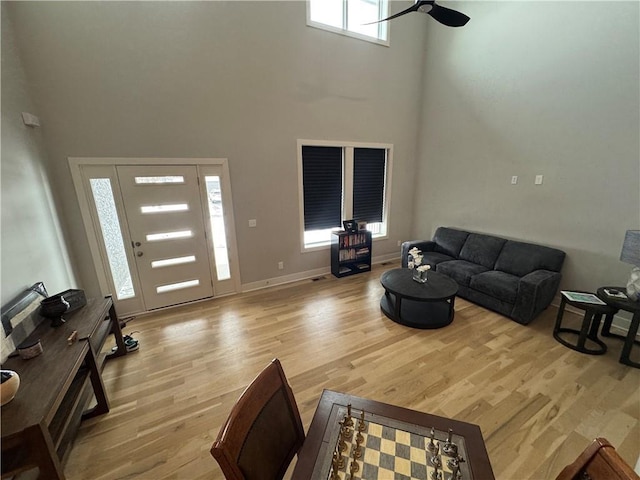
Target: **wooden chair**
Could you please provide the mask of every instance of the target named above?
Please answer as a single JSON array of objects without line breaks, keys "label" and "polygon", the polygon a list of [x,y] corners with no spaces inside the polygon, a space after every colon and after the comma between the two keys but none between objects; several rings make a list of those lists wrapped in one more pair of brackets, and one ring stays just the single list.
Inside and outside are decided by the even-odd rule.
[{"label": "wooden chair", "polygon": [[226,422],[221,429],[211,449],[211,453],[218,463],[227,480],[271,480],[282,479],[291,461],[304,442],[305,434],[296,402],[281,365],[278,359],[274,359],[248,386],[234,405]]},{"label": "wooden chair", "polygon": [[633,470],[619,455],[611,444],[604,438],[596,438],[578,457],[573,463],[567,466],[561,471],[556,480],[583,480],[587,479],[596,480],[640,480],[640,478]]}]

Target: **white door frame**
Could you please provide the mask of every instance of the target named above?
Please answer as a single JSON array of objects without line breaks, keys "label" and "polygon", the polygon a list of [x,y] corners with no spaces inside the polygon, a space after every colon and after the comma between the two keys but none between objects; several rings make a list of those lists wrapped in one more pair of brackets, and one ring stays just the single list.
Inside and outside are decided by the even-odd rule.
[{"label": "white door frame", "polygon": [[[194,165],[200,169],[207,166],[219,166],[222,170],[221,188],[223,193],[223,212],[228,242],[227,246],[231,273],[235,293],[240,292],[241,279],[240,274],[230,180],[227,158],[140,158],[118,157],[68,157],[72,178],[78,199],[81,214],[101,292],[104,296],[111,294],[111,282],[108,271],[102,260],[102,242],[94,225],[91,213],[91,197],[83,181],[82,166],[103,166],[138,165],[142,166],[163,165]],[[200,189],[206,188],[201,181]],[[141,312],[122,312],[125,314]]]}]

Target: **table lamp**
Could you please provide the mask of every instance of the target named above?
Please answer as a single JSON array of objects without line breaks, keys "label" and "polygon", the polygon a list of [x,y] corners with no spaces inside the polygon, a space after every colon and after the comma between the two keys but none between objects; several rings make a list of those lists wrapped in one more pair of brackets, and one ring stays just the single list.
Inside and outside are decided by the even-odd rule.
[{"label": "table lamp", "polygon": [[640,301],[640,230],[627,230],[625,236],[620,257],[621,261],[634,265],[629,279],[627,283],[627,295],[630,300],[635,301]]}]

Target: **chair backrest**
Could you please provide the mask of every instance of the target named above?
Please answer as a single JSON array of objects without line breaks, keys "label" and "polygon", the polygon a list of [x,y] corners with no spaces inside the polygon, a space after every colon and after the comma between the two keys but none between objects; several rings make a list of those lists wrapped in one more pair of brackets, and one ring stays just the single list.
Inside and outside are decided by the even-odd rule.
[{"label": "chair backrest", "polygon": [[211,453],[220,466],[227,480],[275,480],[283,477],[291,461],[304,442],[305,434],[296,402],[281,365],[278,359],[274,359],[248,386],[234,405],[226,422],[221,429],[211,449]]},{"label": "chair backrest", "polygon": [[582,480],[586,478],[594,480],[640,480],[640,478],[626,462],[619,455],[611,444],[604,438],[596,438],[578,457],[572,464],[568,465],[561,471],[556,480]]}]

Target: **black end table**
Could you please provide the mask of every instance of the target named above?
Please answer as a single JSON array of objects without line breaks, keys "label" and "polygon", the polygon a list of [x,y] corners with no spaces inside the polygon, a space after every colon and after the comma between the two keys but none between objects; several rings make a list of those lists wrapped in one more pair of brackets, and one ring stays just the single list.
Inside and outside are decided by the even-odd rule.
[{"label": "black end table", "polygon": [[[561,293],[561,302],[558,312],[553,332],[553,337],[564,346],[585,354],[598,355],[604,354],[607,350],[607,346],[603,341],[598,338],[598,330],[603,315],[609,315],[613,316],[617,310],[611,306],[576,301],[570,300]],[[562,320],[566,304],[570,305],[585,312],[580,330],[578,330],[566,327],[562,327]],[[561,337],[560,333],[567,333],[578,336],[577,343],[572,343]],[[587,341],[595,343],[596,347],[591,347],[587,346]],[[584,292],[576,291],[576,293],[592,294],[592,292]]]},{"label": "black end table", "polygon": [[[596,294],[602,300],[616,310],[606,317],[601,332],[603,336],[617,338],[625,340],[620,357],[619,362],[636,368],[640,368],[640,363],[630,360],[630,354],[634,343],[640,344],[635,338],[637,334],[640,323],[640,301],[633,301],[627,298],[618,298],[608,295],[604,290],[617,290],[621,292],[626,292],[626,287],[616,287],[606,286],[598,289]],[[619,310],[631,312],[633,316],[626,336],[616,334],[610,332],[613,316]]]},{"label": "black end table", "polygon": [[458,290],[458,285],[454,280],[442,274],[435,272],[429,271],[427,275],[427,283],[419,283],[413,279],[413,270],[405,268],[399,268],[384,272],[381,277],[381,283],[385,290],[380,302],[381,309],[386,316],[397,323],[416,328],[429,329],[444,327],[453,321],[455,296]]}]

